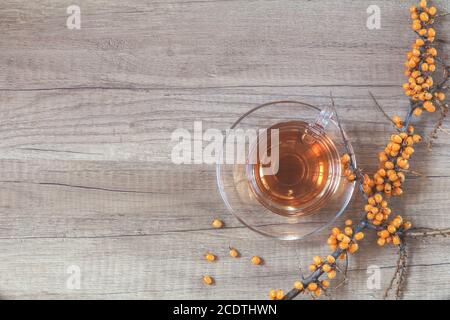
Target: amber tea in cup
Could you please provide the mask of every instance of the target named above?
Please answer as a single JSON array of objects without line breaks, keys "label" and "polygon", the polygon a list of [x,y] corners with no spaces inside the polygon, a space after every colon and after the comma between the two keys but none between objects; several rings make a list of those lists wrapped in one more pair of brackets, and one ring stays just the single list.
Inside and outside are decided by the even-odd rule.
[{"label": "amber tea in cup", "polygon": [[[267,139],[267,151],[258,154],[256,163],[247,166],[250,187],[258,201],[267,208],[275,213],[283,215],[301,215],[310,214],[320,209],[337,189],[340,174],[339,155],[333,142],[325,132],[320,132],[304,121],[290,121],[273,125],[261,139]],[[277,171],[266,175],[268,164],[268,160],[260,157],[265,155],[270,156],[275,143],[277,143],[278,161]],[[271,141],[270,130],[278,130],[278,142]]]}]

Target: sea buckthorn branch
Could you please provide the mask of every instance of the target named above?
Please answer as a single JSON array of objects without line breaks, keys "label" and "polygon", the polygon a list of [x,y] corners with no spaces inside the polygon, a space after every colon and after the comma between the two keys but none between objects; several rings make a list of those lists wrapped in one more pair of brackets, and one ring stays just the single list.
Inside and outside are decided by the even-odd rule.
[{"label": "sea buckthorn branch", "polygon": [[[387,201],[393,196],[400,196],[404,193],[402,187],[406,179],[405,172],[411,171],[409,162],[414,152],[413,145],[421,141],[422,137],[414,133],[414,128],[411,123],[414,117],[420,116],[424,110],[432,113],[436,111],[436,106],[440,107],[444,112],[448,112],[448,105],[444,102],[446,98],[444,92],[449,76],[449,68],[437,57],[438,53],[433,44],[435,40],[436,32],[432,26],[437,17],[446,15],[437,15],[437,10],[434,6],[429,7],[426,0],[421,0],[418,7],[414,6],[410,8],[411,17],[413,21],[412,27],[418,36],[407,56],[405,75],[409,77],[408,82],[403,85],[406,94],[410,99],[410,107],[404,121],[398,115],[390,119],[398,131],[391,135],[390,140],[383,151],[378,154],[379,168],[376,173],[371,176],[364,174],[356,166],[350,154],[344,154],[341,159],[344,173],[348,180],[357,182],[367,201],[362,219],[354,226],[351,220],[346,220],[344,229],[333,228],[327,242],[333,253],[323,258],[317,255],[313,259],[313,263],[309,266],[310,274],[294,283],[294,288],[282,298],[289,301],[301,293],[310,293],[317,297],[330,286],[328,279],[334,279],[338,270],[337,259],[347,259],[349,255],[359,250],[358,242],[364,238],[364,230],[369,229],[374,230],[378,236],[377,242],[379,246],[393,244],[399,248],[399,257],[395,274],[384,296],[385,298],[396,284],[395,295],[397,299],[401,296],[407,273],[407,253],[405,240],[412,225],[399,215],[391,219],[392,211]],[[443,79],[438,85],[434,81],[432,75],[437,70],[436,61],[443,66]],[[429,230],[418,233],[414,236],[450,235],[450,230],[439,231]],[[276,295],[271,293],[270,298],[280,298]],[[376,103],[380,110],[387,116],[380,105]],[[372,98],[376,101],[375,97],[371,94]],[[340,121],[336,115],[339,125]]]},{"label": "sea buckthorn branch", "polygon": [[401,298],[402,294],[402,290],[407,276],[407,268],[408,256],[406,248],[406,244],[407,243],[403,242],[399,247],[399,256],[397,262],[396,270],[392,278],[388,287],[385,291],[384,295],[384,299],[388,298],[391,291],[396,287],[394,295],[397,300]]}]

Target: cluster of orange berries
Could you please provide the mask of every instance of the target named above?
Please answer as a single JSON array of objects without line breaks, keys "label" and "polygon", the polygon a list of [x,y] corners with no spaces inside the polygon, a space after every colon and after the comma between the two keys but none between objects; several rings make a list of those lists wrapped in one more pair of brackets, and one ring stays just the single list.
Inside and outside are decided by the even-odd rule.
[{"label": "cluster of orange berries", "polygon": [[347,252],[351,254],[355,253],[359,248],[357,241],[364,239],[364,232],[359,232],[355,233],[353,226],[352,228],[353,223],[352,220],[345,220],[345,226],[344,230],[340,230],[339,228],[335,227],[333,228],[329,237],[327,243],[332,251],[339,249],[346,252],[341,254],[339,258],[344,259]]},{"label": "cluster of orange berries", "polygon": [[[363,191],[368,195],[372,195],[377,192],[384,192],[385,195],[392,196],[399,196],[403,194],[402,185],[405,180],[405,175],[402,170],[409,170],[409,160],[414,152],[413,144],[422,141],[421,135],[414,134],[414,128],[409,125],[407,132],[402,132],[392,135],[389,142],[383,151],[379,153],[379,168],[372,178],[366,174],[364,177],[364,181],[362,187]],[[398,117],[394,117],[394,122],[396,122]]]},{"label": "cluster of orange berries", "polygon": [[381,225],[385,221],[387,221],[392,212],[388,205],[387,201],[383,199],[383,196],[379,193],[377,193],[372,196],[368,198],[367,203],[365,206],[365,211],[367,212],[366,217],[373,225],[377,226]]},{"label": "cluster of orange berries", "polygon": [[351,159],[350,155],[346,154],[344,154],[340,159],[344,175],[347,179],[347,180],[351,182],[355,181],[356,177],[355,173],[354,172],[351,167]]},{"label": "cluster of orange berries", "polygon": [[[326,290],[330,285],[329,281],[335,278],[337,274],[336,258],[331,255],[326,256],[328,257],[323,257],[317,256],[313,257],[313,263],[309,266],[309,270],[312,272],[319,270],[324,274],[326,274],[328,279],[319,280],[313,281],[309,283],[306,287],[304,283],[300,281],[296,281],[294,284],[294,288],[300,291],[308,292],[312,294],[316,297],[319,297],[325,289]],[[344,255],[345,258],[345,252]]]},{"label": "cluster of orange berries", "polygon": [[415,40],[411,50],[407,54],[407,60],[405,64],[406,69],[405,76],[409,77],[408,82],[402,85],[406,95],[410,97],[413,101],[422,101],[422,106],[414,108],[413,115],[420,116],[424,110],[431,112],[435,112],[436,108],[435,104],[436,100],[441,101],[445,100],[445,94],[442,92],[434,92],[431,88],[434,84],[432,74],[436,69],[436,57],[438,53],[436,48],[432,47],[437,32],[431,27],[434,22],[434,18],[437,12],[436,7],[428,7],[427,0],[421,0],[419,6],[419,8],[415,6],[410,7],[411,17],[413,21],[412,28],[420,37]]},{"label": "cluster of orange berries", "polygon": [[406,231],[410,229],[412,225],[410,222],[404,222],[402,216],[398,215],[382,230],[377,232],[378,238],[377,242],[379,246],[383,246],[391,243],[397,246],[401,244],[401,239],[399,235],[398,236],[398,231]]}]

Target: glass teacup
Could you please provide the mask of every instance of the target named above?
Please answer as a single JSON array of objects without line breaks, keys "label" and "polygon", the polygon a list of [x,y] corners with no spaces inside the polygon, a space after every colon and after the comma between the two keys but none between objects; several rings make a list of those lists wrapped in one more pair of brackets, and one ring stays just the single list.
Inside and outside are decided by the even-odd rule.
[{"label": "glass teacup", "polygon": [[[339,159],[340,155],[348,151],[353,154],[352,145],[342,136],[346,133],[340,130],[332,106],[322,110],[312,105],[294,101],[279,101],[265,104],[254,108],[238,119],[228,131],[221,154],[224,158],[219,159],[217,167],[217,179],[219,191],[228,210],[250,229],[265,235],[285,240],[298,240],[319,231],[326,227],[342,214],[350,201],[356,184],[348,181],[343,175]],[[229,161],[231,151],[238,156]]]}]

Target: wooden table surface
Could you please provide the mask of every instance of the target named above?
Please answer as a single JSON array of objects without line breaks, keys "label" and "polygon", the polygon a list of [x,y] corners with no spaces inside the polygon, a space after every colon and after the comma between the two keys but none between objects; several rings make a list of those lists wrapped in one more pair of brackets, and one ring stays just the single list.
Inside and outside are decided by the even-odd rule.
[{"label": "wooden table surface", "polygon": [[[323,107],[329,104],[329,92],[333,92],[344,126],[352,138],[361,167],[373,170],[377,165],[376,154],[383,146],[392,128],[368,96],[370,89],[390,115],[406,111],[408,103],[402,92],[403,62],[414,35],[410,29],[408,7],[416,1],[248,0],[167,0],[157,1],[119,0],[39,1],[0,0],[0,216],[0,297],[8,299],[28,298],[99,299],[223,298],[265,299],[270,288],[289,289],[299,276],[299,266],[306,268],[313,254],[327,254],[326,232],[302,242],[280,242],[254,234],[228,214],[217,192],[214,167],[209,165],[175,165],[170,162],[171,134],[177,127],[192,130],[194,120],[200,120],[214,128],[225,129],[241,114],[258,104],[279,99],[296,99]],[[424,176],[408,179],[405,195],[392,204],[395,210],[421,227],[450,227],[450,138],[442,131],[431,153],[424,143],[418,150],[412,166]],[[450,271],[449,238],[410,241],[410,267],[405,298],[450,298]],[[397,251],[393,248],[377,248],[373,237],[368,237],[361,249],[350,261],[349,280],[333,297],[345,298],[380,299],[395,269]],[[443,58],[449,61],[450,19],[445,17],[437,26]],[[71,30],[66,27],[67,7],[75,3],[81,7],[81,30]],[[370,30],[366,27],[367,9],[373,3],[381,8],[381,30]],[[367,288],[367,266],[381,267],[381,288]],[[357,195],[344,216],[357,217],[363,201]],[[206,264],[201,257],[207,249],[224,257],[214,264]],[[427,116],[416,126],[420,132],[432,128],[436,116]],[[229,245],[239,248],[243,255],[239,261],[225,258]],[[259,254],[267,261],[261,268],[249,265],[248,256]],[[210,224],[213,217],[223,218],[227,227],[221,230],[212,230]],[[216,286],[206,287],[200,281],[204,272],[215,276]],[[438,7],[450,10],[450,0],[435,1]],[[81,275],[80,287],[73,285],[71,272]]]}]

